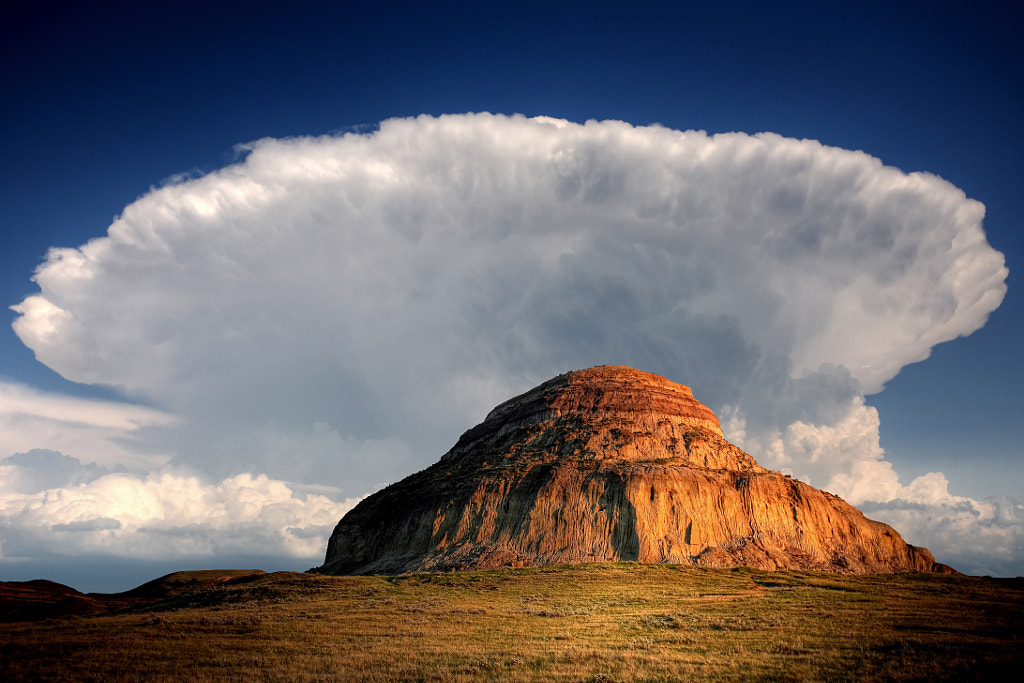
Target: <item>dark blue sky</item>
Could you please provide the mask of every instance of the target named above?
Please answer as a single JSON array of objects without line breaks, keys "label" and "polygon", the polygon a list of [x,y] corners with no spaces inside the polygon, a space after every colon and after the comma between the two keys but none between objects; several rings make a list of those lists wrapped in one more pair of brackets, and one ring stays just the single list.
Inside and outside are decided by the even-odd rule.
[{"label": "dark blue sky", "polygon": [[[1018,283],[1024,252],[1020,160],[1024,155],[1024,22],[1015,3],[858,2],[720,3],[422,3],[374,5],[339,2],[93,2],[69,9],[63,2],[9,0],[0,7],[0,131],[4,160],[0,182],[0,302],[12,306],[37,290],[30,277],[51,246],[75,247],[104,234],[115,214],[152,187],[180,174],[201,175],[236,160],[235,146],[255,139],[368,130],[387,117],[484,111],[575,120],[613,119],[685,130],[771,132],[866,152],[906,172],[925,171],[941,176],[986,205],[988,242],[1005,254],[1010,273],[1006,298],[984,328],[967,338],[941,344],[929,360],[907,367],[869,402],[881,412],[882,445],[904,480],[938,469],[948,474],[954,495],[1024,497],[1024,399],[1019,388],[1024,384],[1024,301]],[[15,313],[7,310],[0,329],[0,377],[43,390],[83,396],[116,397],[114,390],[71,384],[41,364],[10,330]]]}]

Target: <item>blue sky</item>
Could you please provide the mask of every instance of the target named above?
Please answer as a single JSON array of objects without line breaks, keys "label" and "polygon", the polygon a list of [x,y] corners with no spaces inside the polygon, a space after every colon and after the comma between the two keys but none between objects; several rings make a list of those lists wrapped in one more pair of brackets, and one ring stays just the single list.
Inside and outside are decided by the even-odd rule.
[{"label": "blue sky", "polygon": [[[524,3],[490,8],[478,3],[375,7],[343,3],[96,3],[70,10],[16,1],[0,9],[4,154],[0,204],[0,295],[9,307],[40,291],[31,276],[51,247],[75,248],[101,236],[125,207],[157,188],[204,176],[247,157],[237,146],[264,138],[372,133],[387,118],[476,112],[553,117],[579,123],[592,119],[714,133],[771,133],[865,153],[907,173],[922,171],[939,176],[985,206],[984,233],[1009,267],[1006,296],[981,329],[966,337],[938,344],[924,362],[908,364],[878,392],[860,387],[879,414],[881,446],[904,486],[927,473],[943,472],[951,495],[982,501],[998,495],[1024,501],[1022,442],[1024,305],[1016,283],[1024,205],[1019,196],[1023,65],[1020,13],[1003,3],[814,3],[697,5],[686,3]],[[138,473],[179,465],[210,487],[244,473],[303,486],[326,485],[335,489],[317,491],[338,506],[432,462],[471,424],[476,408],[412,416],[438,427],[425,454],[409,450],[407,436],[381,427],[371,434],[348,432],[325,411],[303,431],[288,416],[248,413],[241,403],[237,413],[210,417],[241,431],[257,424],[266,438],[295,450],[300,431],[312,450],[349,449],[365,466],[351,482],[330,480],[312,463],[305,476],[285,477],[268,456],[250,461],[232,446],[189,459],[189,437],[175,434],[149,438],[137,457],[106,461],[41,443],[40,447],[79,462]],[[98,379],[123,377],[127,390],[69,381],[40,361],[10,327],[19,314],[11,309],[0,331],[0,377],[46,402],[58,396],[144,405],[154,413],[133,418],[158,431],[164,418],[200,423],[176,408],[179,395],[114,368]],[[500,398],[559,364],[549,357],[517,365],[504,375],[467,377],[475,396]],[[21,541],[0,544],[0,573],[21,577],[16,566],[44,567],[57,550],[18,527]],[[1024,569],[1021,535],[1012,532],[991,561],[978,561],[977,570],[1020,574]],[[360,401],[348,386],[332,398],[331,387],[296,382],[294,391],[346,409]],[[89,375],[56,352],[50,364],[79,379]],[[600,353],[565,356],[583,365],[620,360]],[[236,395],[265,387],[225,381],[217,390]],[[69,530],[125,523],[104,514]],[[681,366],[664,357],[646,369],[668,373]],[[1020,503],[1003,505],[999,514],[1020,520]],[[218,560],[251,553],[235,548],[215,552]],[[114,306],[117,289],[91,293]],[[103,557],[102,542],[74,552]],[[0,459],[28,451],[13,440]],[[41,468],[38,455],[8,465]],[[299,356],[304,346],[281,345],[282,352]],[[647,357],[631,346],[625,361]],[[95,481],[82,474],[63,486]],[[213,435],[212,423],[194,432]],[[200,459],[219,462],[204,471]],[[281,376],[297,376],[296,363]]]}]

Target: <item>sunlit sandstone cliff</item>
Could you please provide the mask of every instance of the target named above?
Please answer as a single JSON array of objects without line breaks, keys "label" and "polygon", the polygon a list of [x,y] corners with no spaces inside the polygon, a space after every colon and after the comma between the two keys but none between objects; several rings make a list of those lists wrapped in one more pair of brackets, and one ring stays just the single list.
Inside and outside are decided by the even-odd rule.
[{"label": "sunlit sandstone cliff", "polygon": [[873,521],[836,496],[759,466],[747,453],[726,441],[713,411],[694,399],[690,389],[659,376],[620,366],[604,366],[563,374],[496,407],[481,424],[469,430],[438,463],[363,500],[339,522],[329,541],[323,574],[378,574],[627,560],[649,563],[677,563],[719,567],[800,568],[859,573],[943,570],[928,550],[909,545],[888,525]]}]

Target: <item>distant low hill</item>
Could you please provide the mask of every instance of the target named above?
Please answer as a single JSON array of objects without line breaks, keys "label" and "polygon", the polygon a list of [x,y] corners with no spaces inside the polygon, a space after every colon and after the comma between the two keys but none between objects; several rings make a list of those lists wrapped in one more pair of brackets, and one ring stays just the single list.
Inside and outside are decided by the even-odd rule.
[{"label": "distant low hill", "polygon": [[165,604],[183,596],[206,591],[212,587],[232,581],[236,582],[265,574],[262,570],[199,570],[175,572],[146,583],[126,592],[107,594],[94,593],[84,594],[68,586],[48,580],[36,580],[20,582],[0,582],[0,622],[30,621],[69,616],[84,616],[119,612],[160,603]]}]

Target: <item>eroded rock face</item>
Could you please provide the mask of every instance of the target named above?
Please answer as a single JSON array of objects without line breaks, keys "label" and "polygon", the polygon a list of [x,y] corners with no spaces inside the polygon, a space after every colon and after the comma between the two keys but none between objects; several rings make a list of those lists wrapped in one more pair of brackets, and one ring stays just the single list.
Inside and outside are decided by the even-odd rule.
[{"label": "eroded rock face", "polygon": [[906,544],[890,526],[870,520],[838,497],[759,466],[747,453],[723,439],[719,422],[711,410],[694,399],[690,389],[659,376],[620,366],[604,366],[563,374],[496,407],[481,424],[467,431],[438,463],[363,500],[339,522],[330,539],[322,574],[379,574],[609,561],[667,562],[719,567],[798,568],[860,573],[942,570],[928,550]]}]

